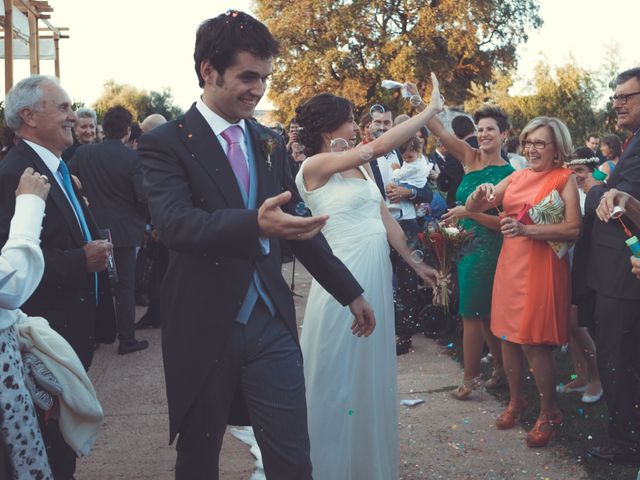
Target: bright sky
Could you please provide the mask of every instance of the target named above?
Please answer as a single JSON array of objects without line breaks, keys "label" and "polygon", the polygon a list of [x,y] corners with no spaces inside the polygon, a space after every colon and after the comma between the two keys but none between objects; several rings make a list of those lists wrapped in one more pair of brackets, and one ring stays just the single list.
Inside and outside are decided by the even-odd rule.
[{"label": "bright sky", "polygon": [[[106,2],[80,2],[69,0],[48,0],[54,10],[50,20],[55,26],[70,27],[70,38],[60,41],[61,82],[73,99],[90,104],[102,93],[104,81],[109,79],[150,90],[159,90],[164,87],[171,87],[176,103],[185,110],[200,94],[192,58],[196,27],[201,21],[233,8],[251,12],[251,0],[227,1],[182,0],[178,2],[166,0],[110,0]],[[529,43],[519,51],[521,57],[519,75],[526,79],[530,76],[534,63],[544,55],[552,65],[563,64],[572,52],[579,64],[588,68],[597,68],[604,63],[605,46],[616,43],[620,45],[624,68],[640,65],[640,54],[637,49],[637,15],[639,8],[636,0],[607,0],[606,4],[599,0],[540,0],[542,16],[545,22],[541,30],[530,35]],[[27,60],[14,61],[14,77],[16,81],[30,74]],[[41,74],[53,74],[53,61],[41,61]],[[259,108],[269,108],[269,104],[263,99]]]}]

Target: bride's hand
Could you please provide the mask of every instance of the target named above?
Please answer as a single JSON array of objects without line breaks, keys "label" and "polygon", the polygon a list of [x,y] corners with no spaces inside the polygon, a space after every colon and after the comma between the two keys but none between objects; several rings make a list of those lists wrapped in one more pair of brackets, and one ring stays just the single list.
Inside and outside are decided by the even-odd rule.
[{"label": "bride's hand", "polygon": [[439,87],[439,82],[437,78],[432,71],[431,76],[432,84],[433,86],[430,99],[429,107],[436,110],[436,111],[440,112],[444,110],[444,97],[441,95]]},{"label": "bride's hand", "polygon": [[360,295],[349,304],[349,308],[354,316],[354,319],[351,328],[353,334],[359,337],[363,336],[368,337],[374,331],[376,324],[375,315],[372,308],[362,295]]},{"label": "bride's hand", "polygon": [[419,277],[423,280],[424,284],[430,287],[435,287],[437,281],[438,275],[438,271],[432,267],[424,263],[420,263],[418,264],[412,263],[413,268]]}]

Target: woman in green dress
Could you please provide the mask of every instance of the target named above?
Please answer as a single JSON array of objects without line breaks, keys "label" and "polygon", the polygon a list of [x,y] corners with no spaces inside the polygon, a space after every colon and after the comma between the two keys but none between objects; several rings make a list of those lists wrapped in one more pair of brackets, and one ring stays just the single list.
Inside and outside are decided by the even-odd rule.
[{"label": "woman in green dress", "polygon": [[499,341],[491,332],[489,328],[493,282],[497,262],[502,242],[498,212],[494,210],[481,213],[467,212],[464,205],[468,196],[482,183],[496,184],[513,172],[513,168],[501,157],[501,146],[505,139],[509,125],[506,114],[497,107],[484,107],[473,114],[477,130],[477,144],[472,137],[466,141],[459,139],[447,131],[436,116],[426,125],[442,142],[450,153],[460,160],[466,172],[456,194],[457,203],[462,204],[451,209],[441,218],[451,222],[459,221],[462,227],[474,232],[474,249],[458,261],[459,312],[463,322],[464,381],[452,395],[456,399],[465,400],[483,384],[480,373],[480,365],[485,341],[488,346],[493,358],[493,375],[483,386],[490,388],[503,384],[506,378],[503,367]]}]

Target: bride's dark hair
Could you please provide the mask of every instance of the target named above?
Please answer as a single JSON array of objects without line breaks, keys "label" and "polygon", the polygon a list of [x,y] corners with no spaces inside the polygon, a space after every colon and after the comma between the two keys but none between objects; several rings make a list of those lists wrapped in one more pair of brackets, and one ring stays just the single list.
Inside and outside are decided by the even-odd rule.
[{"label": "bride's dark hair", "polygon": [[300,142],[305,148],[305,155],[310,156],[320,152],[323,144],[322,134],[334,131],[352,118],[353,104],[345,98],[328,93],[323,93],[314,96],[297,108],[295,121],[299,124],[298,138]]}]

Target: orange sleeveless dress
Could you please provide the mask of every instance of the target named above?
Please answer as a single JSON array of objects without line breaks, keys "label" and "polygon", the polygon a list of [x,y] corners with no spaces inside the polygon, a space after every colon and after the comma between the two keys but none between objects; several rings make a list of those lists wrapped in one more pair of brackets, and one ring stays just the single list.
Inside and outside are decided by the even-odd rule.
[{"label": "orange sleeveless dress", "polygon": [[[491,330],[497,338],[519,344],[538,345],[561,345],[567,343],[570,309],[570,272],[568,254],[560,260],[547,242],[520,237],[509,238],[505,236],[497,264],[492,299]],[[517,171],[511,175],[511,181],[504,193],[503,206],[506,215],[516,217],[525,204],[535,205],[554,189],[561,193],[572,172],[564,167],[545,172],[536,172],[526,169]]]}]

